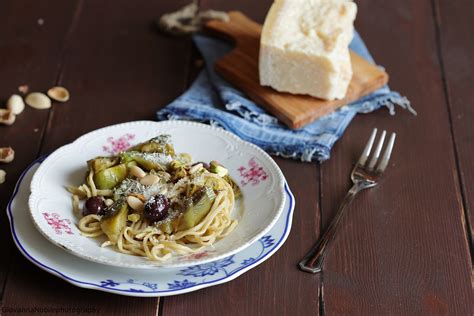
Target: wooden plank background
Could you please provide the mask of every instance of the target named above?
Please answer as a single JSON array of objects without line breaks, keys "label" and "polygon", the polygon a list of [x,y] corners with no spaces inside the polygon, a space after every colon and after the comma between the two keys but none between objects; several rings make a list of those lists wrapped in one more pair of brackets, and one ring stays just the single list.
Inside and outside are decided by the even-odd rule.
[{"label": "wooden plank background", "polygon": [[474,6],[468,1],[447,2],[443,1],[435,1],[433,10],[436,18],[439,54],[443,65],[443,80],[445,92],[445,99],[450,113],[450,117],[453,141],[456,147],[456,154],[458,165],[458,171],[461,180],[465,210],[469,220],[466,225],[471,237],[471,248],[474,235],[474,161],[472,157],[474,150],[472,118],[474,117],[474,91],[471,84],[474,65],[474,39],[466,30],[472,29],[474,13]]},{"label": "wooden plank background", "polygon": [[[417,118],[398,108],[397,116],[390,116],[386,110],[357,116],[342,139],[335,146],[331,159],[321,165],[276,158],[294,192],[297,202],[291,234],[283,247],[266,262],[229,283],[184,295],[159,299],[131,298],[77,288],[36,268],[20,255],[13,245],[5,215],[0,216],[2,256],[0,263],[1,303],[2,308],[31,307],[91,307],[96,315],[216,315],[301,315],[305,314],[422,315],[473,315],[472,261],[474,166],[471,158],[474,153],[472,122],[473,118],[471,78],[473,70],[474,40],[469,31],[474,28],[474,7],[469,0],[447,1],[427,0],[374,1],[360,0],[356,26],[379,64],[383,65],[391,76],[390,86],[408,96],[418,112]],[[0,101],[4,101],[22,84],[27,83],[31,90],[43,91],[55,84],[65,85],[73,96],[67,104],[55,104],[50,111],[26,110],[12,127],[0,127],[0,146],[14,146],[18,156],[12,164],[2,166],[8,173],[8,181],[0,187],[0,208],[4,209],[18,175],[37,155],[47,153],[89,131],[115,123],[141,119],[154,119],[154,112],[182,93],[198,72],[196,61],[200,59],[189,38],[173,38],[158,34],[152,23],[162,14],[184,5],[188,1],[61,1],[5,0],[0,2]],[[349,185],[349,173],[371,130],[375,126],[397,132],[398,136],[393,159],[382,184],[364,193],[354,202],[327,258],[323,275],[310,275],[297,271],[296,263],[328,224]],[[225,10],[240,10],[262,23],[271,0],[256,1],[200,0],[201,7]]]},{"label": "wooden plank background", "polygon": [[[32,89],[45,89],[54,83],[57,73],[58,61],[61,55],[63,42],[72,17],[74,4],[58,2],[56,7],[64,13],[54,18],[55,14],[48,10],[47,6],[38,4],[28,10],[29,3],[13,1],[9,2],[1,1],[0,6],[0,63],[0,101],[2,106],[12,93],[18,93],[17,88],[20,84],[28,83]],[[22,115],[17,118],[14,127],[0,127],[0,147],[13,146],[16,152],[15,162],[1,167],[7,171],[7,180],[0,188],[0,208],[4,210],[14,187],[17,178],[23,170],[38,154],[48,115],[48,111],[35,111],[27,108]],[[13,244],[10,236],[8,221],[5,213],[0,218],[0,243],[3,254],[0,264],[0,281],[4,284],[8,270]],[[49,20],[49,25],[40,27],[37,20],[41,18]],[[23,22],[18,24],[18,16],[22,11]],[[51,31],[45,31],[46,26]]]}]

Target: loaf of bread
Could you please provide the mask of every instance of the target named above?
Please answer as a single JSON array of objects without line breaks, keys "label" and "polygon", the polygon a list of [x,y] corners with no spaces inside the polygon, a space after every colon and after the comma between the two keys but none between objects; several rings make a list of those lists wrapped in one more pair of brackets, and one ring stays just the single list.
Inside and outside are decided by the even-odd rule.
[{"label": "loaf of bread", "polygon": [[305,94],[327,100],[342,99],[346,94],[352,75],[352,70],[348,46],[353,36],[353,24],[357,10],[356,4],[350,0],[275,0],[266,18],[262,32],[259,61],[259,67],[260,85],[269,86],[279,91],[297,94]]}]

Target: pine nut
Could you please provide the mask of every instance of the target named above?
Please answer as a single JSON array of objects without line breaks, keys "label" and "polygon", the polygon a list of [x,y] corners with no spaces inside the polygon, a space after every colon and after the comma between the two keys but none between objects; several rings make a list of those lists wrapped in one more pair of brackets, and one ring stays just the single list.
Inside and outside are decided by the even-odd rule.
[{"label": "pine nut", "polygon": [[141,169],[141,168],[137,166],[134,166],[130,167],[130,174],[138,178],[142,178],[146,176],[146,172]]},{"label": "pine nut", "polygon": [[127,198],[127,202],[128,204],[133,210],[142,212],[144,209],[144,204],[141,200],[134,196],[128,196]]},{"label": "pine nut", "polygon": [[193,174],[198,171],[202,169],[203,168],[203,164],[201,163],[199,163],[190,168],[189,173],[192,174]]},{"label": "pine nut", "polygon": [[141,177],[140,183],[144,185],[150,186],[155,184],[159,182],[160,180],[160,179],[157,175],[151,174],[150,174],[142,178]]}]

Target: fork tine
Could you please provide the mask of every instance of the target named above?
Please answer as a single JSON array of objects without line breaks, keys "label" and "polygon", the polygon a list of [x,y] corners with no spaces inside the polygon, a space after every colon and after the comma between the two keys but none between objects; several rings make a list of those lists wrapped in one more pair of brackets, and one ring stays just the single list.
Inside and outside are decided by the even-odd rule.
[{"label": "fork tine", "polygon": [[368,167],[371,171],[374,168],[377,162],[381,152],[385,138],[386,134],[386,131],[384,130],[380,138],[373,156],[372,155],[372,159],[371,159]]},{"label": "fork tine", "polygon": [[383,172],[386,168],[390,159],[391,153],[394,146],[395,139],[396,137],[396,133],[392,133],[387,146],[383,155],[382,159],[379,164],[377,168],[378,173],[379,172]]},{"label": "fork tine", "polygon": [[377,132],[377,128],[374,128],[370,137],[366,145],[362,154],[359,159],[358,164],[363,165],[365,164],[370,154]]}]

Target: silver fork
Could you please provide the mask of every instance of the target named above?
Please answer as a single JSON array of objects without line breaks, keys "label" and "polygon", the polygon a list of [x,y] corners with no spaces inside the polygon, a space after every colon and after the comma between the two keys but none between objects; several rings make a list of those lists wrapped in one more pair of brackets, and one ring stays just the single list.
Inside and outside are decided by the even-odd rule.
[{"label": "silver fork", "polygon": [[353,185],[346,195],[335,216],[321,239],[315,244],[304,258],[299,263],[300,270],[310,273],[317,273],[321,271],[323,263],[328,246],[333,239],[346,209],[352,201],[358,192],[376,186],[382,174],[385,170],[388,164],[395,141],[396,134],[392,133],[383,155],[379,162],[379,160],[386,134],[385,130],[383,131],[372,158],[368,161],[377,132],[376,127],[372,133],[361,156],[354,168],[351,174],[351,178]]}]

